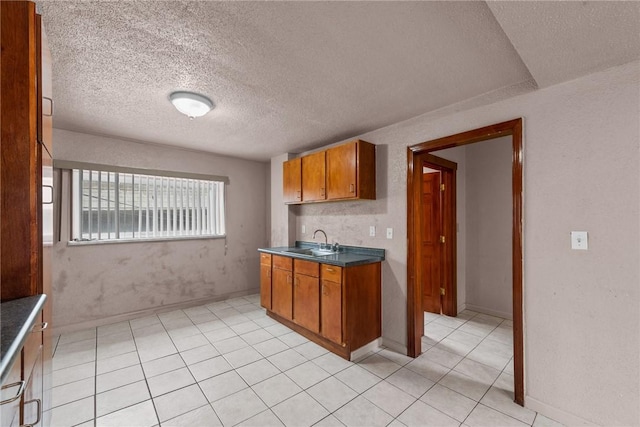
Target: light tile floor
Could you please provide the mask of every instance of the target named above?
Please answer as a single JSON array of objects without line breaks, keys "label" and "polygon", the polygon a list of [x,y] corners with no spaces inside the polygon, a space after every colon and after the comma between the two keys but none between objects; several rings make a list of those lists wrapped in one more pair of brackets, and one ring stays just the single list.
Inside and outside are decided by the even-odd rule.
[{"label": "light tile floor", "polygon": [[510,321],[469,311],[453,318],[425,313],[425,333],[422,356],[413,359],[385,348],[370,353],[353,363],[332,354],[268,317],[259,305],[259,294],[182,310],[178,310],[62,335],[57,338],[54,357],[52,426],[59,426],[252,426],[517,426],[521,425],[554,426],[559,424],[513,403],[512,326]]}]

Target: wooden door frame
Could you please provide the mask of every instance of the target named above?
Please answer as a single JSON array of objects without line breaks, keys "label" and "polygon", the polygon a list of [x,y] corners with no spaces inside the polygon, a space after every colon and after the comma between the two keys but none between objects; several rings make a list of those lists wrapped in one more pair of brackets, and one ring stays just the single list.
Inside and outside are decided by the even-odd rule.
[{"label": "wooden door frame", "polygon": [[[444,195],[441,200],[442,224],[442,234],[445,238],[445,244],[439,260],[441,264],[441,271],[445,293],[441,301],[441,310],[444,315],[457,316],[457,271],[456,246],[457,242],[456,229],[456,179],[457,163],[448,160],[428,153],[424,152],[417,155],[414,161],[420,161],[433,169],[440,171],[445,188]],[[421,249],[419,245],[415,249],[417,250],[416,263],[416,270],[422,267],[418,261],[421,257],[419,253]],[[421,168],[415,168],[415,179],[421,179],[423,174]],[[415,218],[422,218],[421,206],[417,205],[413,208],[421,210]],[[421,337],[424,332],[422,322],[419,326]],[[414,223],[415,229],[420,229],[419,225]],[[417,277],[421,277],[421,273],[416,271]]]},{"label": "wooden door frame", "polygon": [[457,147],[505,136],[512,136],[512,261],[512,290],[514,369],[514,399],[517,404],[524,405],[523,332],[523,266],[522,249],[523,162],[522,118],[516,119],[429,141],[408,147],[407,194],[407,239],[408,243],[407,262],[407,309],[408,355],[415,358],[421,354],[421,340],[424,324],[422,309],[422,293],[421,284],[416,278],[416,265],[415,248],[418,240],[413,237],[416,230],[416,202],[414,195],[417,186],[415,168],[421,154],[443,149]]}]

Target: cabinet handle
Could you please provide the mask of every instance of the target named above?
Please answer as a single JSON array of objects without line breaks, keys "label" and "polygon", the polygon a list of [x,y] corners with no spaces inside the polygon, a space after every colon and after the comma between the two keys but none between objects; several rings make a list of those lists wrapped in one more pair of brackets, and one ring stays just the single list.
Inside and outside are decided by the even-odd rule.
[{"label": "cabinet handle", "polygon": [[329,272],[334,272],[335,270],[331,268],[326,268],[326,271]]},{"label": "cabinet handle", "polygon": [[23,380],[21,381],[5,385],[0,388],[3,390],[17,386],[19,386],[18,391],[16,395],[10,398],[0,401],[0,405],[2,405],[13,402],[21,397],[25,389],[26,383],[27,382]]},{"label": "cabinet handle", "polygon": [[270,278],[271,276],[271,270],[267,270],[267,278]]},{"label": "cabinet handle", "polygon": [[[51,204],[53,204],[53,200],[54,188],[52,185],[42,185],[43,189],[43,199],[42,203],[46,205]],[[45,194],[44,190],[46,189],[50,190],[49,197],[45,198],[44,194]]]},{"label": "cabinet handle", "polygon": [[[33,327],[32,332],[36,333],[43,332],[48,326],[48,322],[45,322],[38,324]],[[39,330],[35,328],[39,326]]]},{"label": "cabinet handle", "polygon": [[354,184],[350,184],[350,193],[354,193],[355,191],[355,186]]},{"label": "cabinet handle", "polygon": [[46,97],[43,96],[43,100],[45,100],[49,101],[50,105],[50,110],[49,114],[44,113],[44,107],[42,115],[47,117],[51,117],[53,116],[54,108],[54,102],[52,98]]},{"label": "cabinet handle", "polygon": [[321,287],[322,291],[322,295],[325,295],[326,297],[327,294],[325,285],[322,285]]},{"label": "cabinet handle", "polygon": [[36,421],[30,424],[25,424],[20,427],[33,427],[39,423],[40,423],[41,419],[42,411],[42,403],[40,399],[35,399],[28,401],[24,402],[25,407],[28,404],[35,402],[37,403],[37,417]]},{"label": "cabinet handle", "polygon": [[293,276],[289,275],[287,277],[287,283],[290,284],[292,283],[292,277]]},{"label": "cabinet handle", "polygon": [[321,196],[324,197],[325,197],[325,188],[321,188]]},{"label": "cabinet handle", "polygon": [[297,199],[301,199],[301,191],[297,191],[297,195],[296,197]]}]

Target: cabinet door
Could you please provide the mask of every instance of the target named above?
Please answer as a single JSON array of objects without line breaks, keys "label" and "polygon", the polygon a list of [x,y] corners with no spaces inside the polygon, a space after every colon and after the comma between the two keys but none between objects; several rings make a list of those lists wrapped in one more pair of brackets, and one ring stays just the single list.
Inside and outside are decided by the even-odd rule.
[{"label": "cabinet door", "polygon": [[272,285],[271,274],[272,270],[270,265],[260,265],[260,296],[261,306],[271,311],[272,305]]},{"label": "cabinet door", "polygon": [[272,271],[272,311],[289,320],[292,320],[292,304],[293,300],[292,283],[292,272],[275,268]]},{"label": "cabinet door", "polygon": [[320,332],[320,303],[319,278],[298,274],[295,277],[293,305],[293,314],[294,322],[307,329],[316,333]]},{"label": "cabinet door", "polygon": [[326,150],[327,178],[327,199],[334,199],[353,198],[357,196],[357,143],[353,142]]},{"label": "cabinet door", "polygon": [[43,375],[42,352],[40,348],[36,357],[27,386],[24,393],[24,399],[22,415],[22,421],[21,425],[26,426],[41,426],[43,411]]},{"label": "cabinet door", "polygon": [[[0,400],[9,400],[17,395],[20,388],[21,375],[22,367],[21,358],[17,358],[2,385],[2,389],[0,392]],[[0,408],[0,426],[11,426],[11,427],[20,425],[20,409],[21,397],[19,397],[14,400],[3,404]]]},{"label": "cabinet door", "polygon": [[287,161],[283,163],[283,197],[285,203],[296,203],[302,201],[302,162],[300,158]]},{"label": "cabinet door", "polygon": [[325,280],[322,280],[321,295],[321,299],[320,303],[321,309],[321,334],[326,338],[341,345],[343,341],[342,328],[342,284]]},{"label": "cabinet door", "polygon": [[311,201],[326,200],[325,165],[325,152],[323,151],[302,157],[302,201]]}]

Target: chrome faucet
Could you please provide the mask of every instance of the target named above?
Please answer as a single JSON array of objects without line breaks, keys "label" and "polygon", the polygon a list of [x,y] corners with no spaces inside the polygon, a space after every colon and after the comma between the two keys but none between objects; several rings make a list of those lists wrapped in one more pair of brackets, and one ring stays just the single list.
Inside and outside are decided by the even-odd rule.
[{"label": "chrome faucet", "polygon": [[[325,240],[325,246],[329,245],[328,244],[328,239],[326,233],[322,229],[318,229],[314,231],[313,236],[314,241],[316,236],[316,235],[319,231],[320,232],[323,234],[324,234]],[[322,247],[320,243],[319,244],[319,248],[322,249]]]}]

